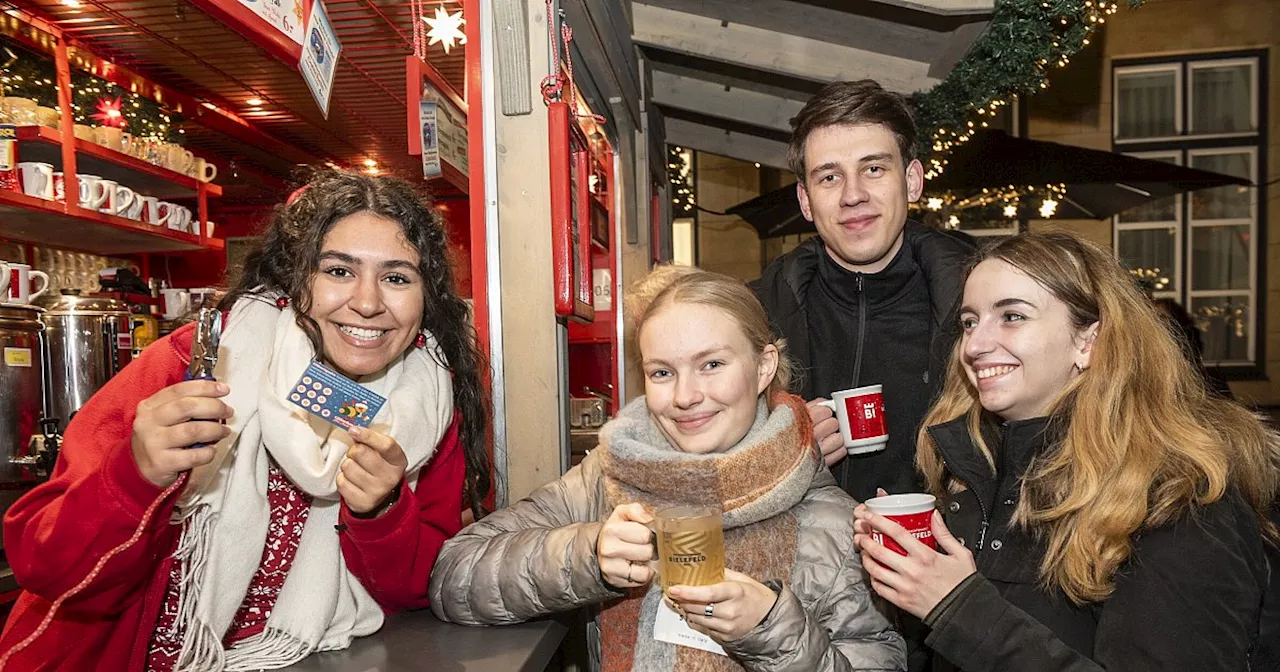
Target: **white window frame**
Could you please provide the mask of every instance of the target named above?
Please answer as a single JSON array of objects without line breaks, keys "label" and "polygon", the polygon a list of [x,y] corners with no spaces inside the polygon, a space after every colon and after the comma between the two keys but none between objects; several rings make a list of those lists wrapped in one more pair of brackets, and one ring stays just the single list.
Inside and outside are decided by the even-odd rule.
[{"label": "white window frame", "polygon": [[[1258,193],[1256,187],[1249,187],[1251,196],[1249,218],[1210,219],[1195,220],[1189,205],[1186,210],[1188,229],[1247,225],[1249,229],[1249,251],[1250,265],[1249,288],[1245,290],[1194,290],[1192,280],[1194,276],[1194,254],[1187,252],[1187,273],[1184,291],[1187,299],[1184,305],[1190,312],[1193,308],[1193,300],[1200,298],[1248,297],[1247,351],[1248,362],[1225,360],[1206,360],[1205,364],[1223,367],[1240,367],[1257,365],[1256,354],[1258,335],[1255,328],[1259,305],[1257,300],[1259,255],[1257,244],[1258,236]],[[1187,165],[1194,165],[1193,157],[1202,155],[1249,154],[1249,180],[1257,185],[1258,159],[1258,150],[1256,146],[1227,146],[1186,150]]]},{"label": "white window frame", "polygon": [[[1122,222],[1119,215],[1113,216],[1113,249],[1119,257],[1120,249],[1120,232],[1140,230],[1165,230],[1170,228],[1174,230],[1175,249],[1173,275],[1175,289],[1155,292],[1155,298],[1171,298],[1179,301],[1186,286],[1182,267],[1183,247],[1183,207],[1184,195],[1180,193],[1174,196],[1175,201],[1174,220],[1166,221],[1134,222]],[[1169,157],[1174,159],[1171,163],[1182,166],[1184,150],[1172,149],[1146,152],[1132,152],[1125,155],[1140,158],[1157,160]]]},{"label": "white window frame", "polygon": [[[1186,127],[1188,136],[1200,139],[1238,138],[1256,136],[1259,132],[1259,101],[1259,61],[1255,58],[1237,58],[1209,61],[1192,61],[1187,63],[1186,109],[1188,118]],[[1221,67],[1242,66],[1249,66],[1250,94],[1251,98],[1250,119],[1253,130],[1229,133],[1194,133],[1194,89],[1193,82],[1195,70]]]},{"label": "white window frame", "polygon": [[[1117,144],[1131,144],[1175,140],[1183,138],[1184,121],[1183,116],[1184,84],[1183,64],[1179,62],[1148,65],[1126,66],[1113,67],[1112,90],[1112,131],[1113,141]],[[1122,138],[1118,137],[1120,110],[1118,91],[1118,81],[1126,75],[1173,72],[1175,89],[1174,96],[1174,135],[1136,138]]]}]

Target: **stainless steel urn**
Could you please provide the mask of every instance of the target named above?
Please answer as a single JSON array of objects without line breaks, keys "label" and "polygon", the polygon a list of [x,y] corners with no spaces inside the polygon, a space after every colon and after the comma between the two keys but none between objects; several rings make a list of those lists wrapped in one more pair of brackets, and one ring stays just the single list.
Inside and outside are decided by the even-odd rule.
[{"label": "stainless steel urn", "polygon": [[36,302],[46,310],[41,317],[45,327],[48,349],[49,375],[46,384],[47,409],[50,416],[59,419],[59,430],[64,431],[71,415],[82,407],[84,403],[132,358],[132,317],[127,305],[114,299],[81,296],[78,290],[62,290],[61,295],[41,297]]},{"label": "stainless steel urn", "polygon": [[0,363],[0,441],[4,451],[0,456],[0,482],[10,482],[18,476],[18,469],[9,463],[9,459],[26,453],[31,436],[40,431],[39,423],[42,413],[42,370],[45,354],[43,335],[44,327],[40,319],[41,309],[27,305],[0,305],[0,349],[4,358]]}]

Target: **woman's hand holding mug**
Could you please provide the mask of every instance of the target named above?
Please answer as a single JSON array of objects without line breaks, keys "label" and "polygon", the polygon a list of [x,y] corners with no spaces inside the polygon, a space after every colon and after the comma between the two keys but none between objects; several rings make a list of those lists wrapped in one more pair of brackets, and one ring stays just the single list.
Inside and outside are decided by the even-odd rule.
[{"label": "woman's hand holding mug", "polygon": [[652,562],[656,556],[653,531],[647,526],[654,521],[654,516],[639,503],[631,503],[617,506],[601,528],[597,542],[597,557],[601,575],[607,584],[615,588],[626,589],[649,584],[657,575]]},{"label": "woman's hand holding mug", "polygon": [[231,418],[234,411],[221,399],[231,391],[226,384],[207,380],[190,380],[167,387],[138,403],[133,428],[131,447],[135,462],[142,476],[158,487],[169,487],[181,473],[210,462],[216,453],[213,445],[232,431],[219,421]]},{"label": "woman's hand holding mug", "polygon": [[669,591],[669,596],[691,627],[721,643],[737,640],[752,630],[764,620],[778,599],[778,593],[748,575],[726,568],[723,582],[708,586],[672,586]]},{"label": "woman's hand holding mug", "polygon": [[391,437],[363,427],[353,426],[347,430],[354,442],[341,465],[337,480],[338,492],[350,511],[357,514],[366,514],[381,508],[391,494],[403,481],[408,466],[407,457],[399,444]]},{"label": "woman's hand holding mug", "polygon": [[846,457],[848,452],[844,445],[844,440],[840,432],[840,425],[834,410],[825,403],[829,401],[825,398],[819,398],[807,402],[807,407],[813,428],[814,439],[823,457],[826,466],[830,467]]},{"label": "woman's hand holding mug", "polygon": [[[855,510],[855,543],[861,551],[864,568],[870,577],[872,587],[880,596],[918,618],[923,618],[968,576],[977,571],[972,553],[950,533],[938,512],[933,513],[931,523],[932,538],[944,553],[939,553],[919,540],[895,521],[870,511],[865,504],[859,504]],[[872,538],[874,530],[895,541],[907,554],[902,555]]]}]

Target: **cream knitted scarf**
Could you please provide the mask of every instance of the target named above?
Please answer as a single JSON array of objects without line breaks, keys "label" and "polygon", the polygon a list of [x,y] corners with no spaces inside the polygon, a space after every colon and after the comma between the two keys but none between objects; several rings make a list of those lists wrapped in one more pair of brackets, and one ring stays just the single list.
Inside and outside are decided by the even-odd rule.
[{"label": "cream knitted scarf", "polygon": [[[318,419],[286,401],[286,395],[316,354],[290,308],[279,309],[272,296],[241,298],[230,312],[219,348],[216,378],[231,387],[226,401],[234,410],[230,436],[218,443],[214,461],[193,471],[173,516],[184,527],[175,558],[182,562],[178,624],[185,634],[177,670],[205,672],[270,669],[288,666],[313,652],[346,648],[354,637],[371,634],[381,627],[384,613],[345,565],[335,528],[340,508],[335,477],[352,441],[346,431]],[[411,486],[453,418],[451,379],[433,338],[423,349],[411,349],[380,372],[359,382],[388,400],[370,427],[395,438],[408,457]],[[268,467],[272,458],[294,484],[314,498],[299,547],[264,632],[225,650],[221,644],[262,558],[269,524]]]}]

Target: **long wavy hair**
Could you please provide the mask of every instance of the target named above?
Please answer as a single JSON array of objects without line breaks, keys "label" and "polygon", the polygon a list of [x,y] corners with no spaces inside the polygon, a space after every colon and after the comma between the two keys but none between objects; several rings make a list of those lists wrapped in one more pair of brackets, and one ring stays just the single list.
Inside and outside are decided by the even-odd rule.
[{"label": "long wavy hair", "polygon": [[[1280,440],[1258,417],[1236,403],[1208,396],[1198,372],[1187,360],[1177,338],[1113,256],[1100,247],[1065,233],[1014,236],[980,252],[973,265],[989,259],[1001,259],[1029,276],[1067,306],[1075,331],[1099,323],[1088,368],[1067,384],[1050,409],[1050,420],[1063,430],[1059,442],[1037,458],[1023,480],[1014,521],[1048,543],[1039,574],[1043,587],[1058,587],[1076,604],[1105,600],[1113,591],[1115,574],[1132,552],[1133,534],[1173,522],[1198,506],[1218,501],[1234,488],[1253,509],[1265,534],[1274,545],[1280,538],[1267,515],[1280,487]],[[917,463],[931,491],[938,496],[968,487],[948,471],[926,427],[967,416],[971,437],[995,472],[996,456],[981,436],[985,419],[979,396],[961,366],[963,339],[954,347],[942,394],[927,416],[918,437]]]},{"label": "long wavy hair", "polygon": [[764,394],[771,406],[776,392],[787,392],[796,368],[788,354],[785,339],[775,337],[771,329],[764,309],[757,297],[742,281],[725,275],[687,266],[664,265],[657,267],[629,287],[624,299],[624,305],[633,327],[633,341],[638,343],[638,335],[646,321],[667,306],[679,303],[691,303],[722,309],[738,324],[758,359],[767,345],[773,344],[778,350],[778,362],[774,377]]},{"label": "long wavy hair", "polygon": [[311,305],[311,287],[326,234],[344,217],[367,211],[397,222],[409,244],[420,254],[419,270],[425,284],[422,326],[433,334],[446,361],[439,363],[451,371],[454,407],[460,414],[459,438],[464,448],[466,488],[469,505],[477,519],[482,515],[482,503],[491,485],[485,429],[487,414],[486,394],[479,375],[483,362],[469,318],[467,304],[457,295],[449,262],[447,232],[429,197],[400,179],[334,170],[319,170],[286,202],[275,207],[258,247],[248,256],[243,271],[218,306],[227,311],[242,296],[266,293],[281,293],[288,297],[295,308],[298,326],[306,333],[317,353],[325,353],[318,325],[307,314]]}]

